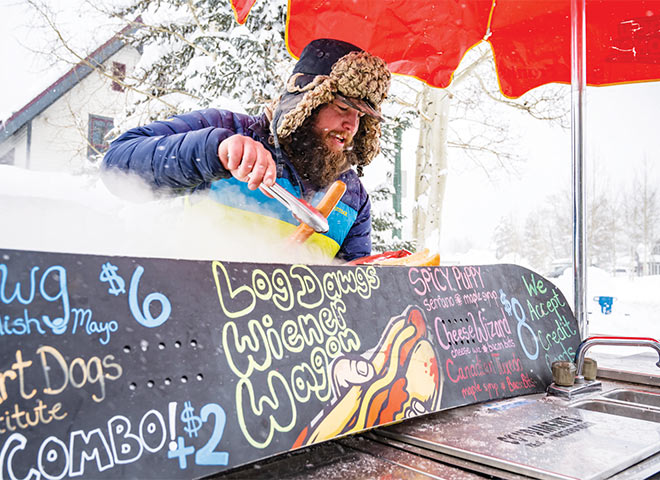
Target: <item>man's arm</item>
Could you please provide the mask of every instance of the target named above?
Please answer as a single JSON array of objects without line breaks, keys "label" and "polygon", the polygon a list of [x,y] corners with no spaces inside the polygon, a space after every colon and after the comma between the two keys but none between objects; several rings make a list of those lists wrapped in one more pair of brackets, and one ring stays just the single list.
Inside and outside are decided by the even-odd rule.
[{"label": "man's arm", "polygon": [[178,192],[206,188],[212,181],[233,176],[245,182],[250,175],[250,188],[256,188],[261,181],[271,185],[275,178],[275,166],[270,154],[261,143],[248,136],[247,128],[252,120],[249,116],[214,109],[207,109],[173,117],[166,121],[160,121],[125,132],[112,143],[104,158],[103,165],[105,172],[120,172],[136,174],[154,188]]}]

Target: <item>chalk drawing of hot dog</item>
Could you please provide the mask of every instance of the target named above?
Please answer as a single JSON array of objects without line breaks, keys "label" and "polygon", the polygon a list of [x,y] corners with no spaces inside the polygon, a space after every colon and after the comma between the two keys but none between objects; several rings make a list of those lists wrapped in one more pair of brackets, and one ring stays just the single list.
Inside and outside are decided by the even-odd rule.
[{"label": "chalk drawing of hot dog", "polygon": [[440,407],[443,379],[435,352],[429,339],[424,314],[418,307],[410,306],[402,315],[391,319],[375,348],[360,356],[345,356],[335,359],[330,367],[333,384],[334,400],[311,423],[302,430],[293,446],[294,448],[361,431],[374,426],[391,423],[436,410]]}]

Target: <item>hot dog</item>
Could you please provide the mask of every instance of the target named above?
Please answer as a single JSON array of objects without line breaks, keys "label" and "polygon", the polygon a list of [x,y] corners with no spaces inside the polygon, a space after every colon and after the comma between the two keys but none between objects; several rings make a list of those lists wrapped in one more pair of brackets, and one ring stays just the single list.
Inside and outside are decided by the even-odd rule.
[{"label": "hot dog", "polygon": [[296,447],[339,436],[358,432],[372,426],[395,422],[405,418],[434,410],[439,407],[442,385],[437,359],[431,343],[426,339],[427,330],[423,313],[417,308],[413,307],[403,316],[392,320],[383,334],[379,343],[371,357],[367,359],[373,369],[373,374],[367,382],[353,385],[345,389],[331,406],[307,428],[302,431],[294,445]]},{"label": "hot dog", "polygon": [[[324,217],[328,217],[344,194],[347,188],[345,183],[337,179],[329,188],[319,203],[316,208]],[[289,236],[288,242],[302,244],[315,232],[312,228],[304,223],[300,223],[294,233]]]}]

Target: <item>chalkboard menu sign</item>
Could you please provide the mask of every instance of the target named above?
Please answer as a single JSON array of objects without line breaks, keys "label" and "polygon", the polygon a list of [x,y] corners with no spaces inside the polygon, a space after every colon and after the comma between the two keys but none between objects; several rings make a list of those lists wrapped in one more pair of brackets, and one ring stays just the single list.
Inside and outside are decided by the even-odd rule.
[{"label": "chalkboard menu sign", "polygon": [[551,380],[550,364],[555,360],[572,360],[580,340],[577,325],[566,301],[556,286],[532,271],[512,265],[425,267],[323,266],[138,258],[0,250],[0,479],[87,477],[193,478],[215,473],[300,447],[420,415],[462,405],[544,391]]}]

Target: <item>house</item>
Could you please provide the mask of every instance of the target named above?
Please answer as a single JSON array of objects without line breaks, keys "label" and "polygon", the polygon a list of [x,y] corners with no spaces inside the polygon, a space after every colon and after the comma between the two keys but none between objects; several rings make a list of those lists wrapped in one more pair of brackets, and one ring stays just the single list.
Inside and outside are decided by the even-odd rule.
[{"label": "house", "polygon": [[639,261],[637,267],[637,275],[660,275],[660,240],[657,240],[651,249],[650,254],[646,253],[643,247],[638,248],[638,252],[642,252],[641,256],[638,254]]},{"label": "house", "polygon": [[[122,41],[123,35],[135,30],[136,26],[128,26],[97,49],[83,61],[76,65],[27,104],[0,125],[0,164],[13,165],[27,169],[45,171],[79,171],[89,159],[93,161],[107,148],[106,135],[114,124],[114,119],[123,109],[128,99],[121,81],[134,67],[140,58],[140,51]],[[103,66],[105,73],[93,66]]]}]

